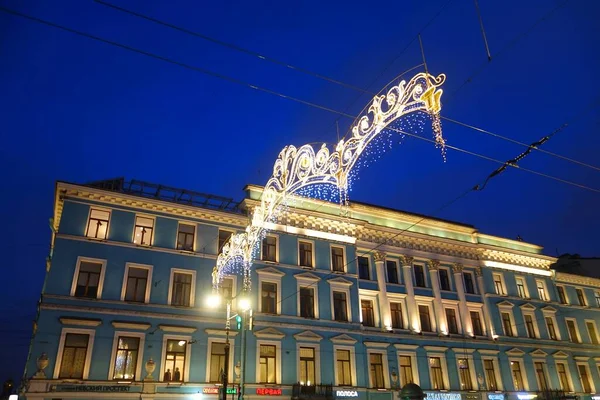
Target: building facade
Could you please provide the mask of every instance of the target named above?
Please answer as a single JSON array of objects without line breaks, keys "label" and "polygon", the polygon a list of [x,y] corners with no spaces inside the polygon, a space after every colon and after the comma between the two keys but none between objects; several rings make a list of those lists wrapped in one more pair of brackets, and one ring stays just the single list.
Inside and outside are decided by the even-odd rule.
[{"label": "building facade", "polygon": [[[252,316],[230,331],[229,373],[232,399],[243,390],[244,397],[308,398],[319,392],[329,398],[394,399],[402,386],[413,381],[424,389],[429,400],[514,400],[562,398],[600,399],[600,351],[599,346],[600,280],[551,270],[556,259],[543,255],[539,246],[480,233],[475,227],[355,202],[340,216],[340,205],[308,199],[289,208],[281,221],[271,226],[252,269]],[[26,373],[27,380],[23,395],[30,399],[216,399],[225,361],[225,308],[210,309],[204,301],[212,292],[211,274],[219,250],[232,232],[244,229],[260,199],[261,187],[247,186],[244,200],[238,205],[226,199],[142,182],[117,180],[85,185],[57,182],[51,251]],[[241,277],[231,275],[223,281],[222,291],[235,296],[241,288]]]}]

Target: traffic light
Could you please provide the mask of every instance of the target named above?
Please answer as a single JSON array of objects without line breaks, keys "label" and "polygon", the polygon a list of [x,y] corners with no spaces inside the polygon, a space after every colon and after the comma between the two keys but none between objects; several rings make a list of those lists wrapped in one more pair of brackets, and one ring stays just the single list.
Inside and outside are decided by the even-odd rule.
[{"label": "traffic light", "polygon": [[237,315],[236,318],[236,328],[238,331],[242,329],[242,317],[239,315]]}]

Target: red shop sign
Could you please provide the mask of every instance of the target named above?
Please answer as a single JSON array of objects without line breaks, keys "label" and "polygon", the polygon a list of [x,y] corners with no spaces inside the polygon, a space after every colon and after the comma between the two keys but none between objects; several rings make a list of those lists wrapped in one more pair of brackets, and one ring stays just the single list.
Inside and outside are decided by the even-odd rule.
[{"label": "red shop sign", "polygon": [[282,393],[282,389],[278,388],[257,388],[256,390],[256,394],[259,395],[265,395],[274,396],[281,395]]}]

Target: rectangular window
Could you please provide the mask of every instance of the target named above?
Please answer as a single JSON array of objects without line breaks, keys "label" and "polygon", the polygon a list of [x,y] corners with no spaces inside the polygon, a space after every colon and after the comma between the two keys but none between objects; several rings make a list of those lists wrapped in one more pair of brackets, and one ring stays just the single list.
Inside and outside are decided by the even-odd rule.
[{"label": "rectangular window", "polygon": [[79,267],[76,290],[75,288],[75,296],[79,297],[96,299],[98,294],[98,290],[102,268],[102,264],[88,261],[81,261]]},{"label": "rectangular window", "polygon": [[374,316],[373,302],[370,300],[361,300],[362,323],[364,326],[375,327]]},{"label": "rectangular window", "polygon": [[556,287],[558,294],[559,300],[561,304],[567,304],[567,301],[565,291],[563,286],[556,286]]},{"label": "rectangular window", "polygon": [[458,359],[459,375],[461,387],[461,390],[473,390],[473,385],[472,383],[470,371],[468,359],[462,358],[463,359]]},{"label": "rectangular window", "polygon": [[367,257],[359,256],[358,259],[358,267],[359,279],[363,279],[368,280],[370,279],[369,266],[369,258]]},{"label": "rectangular window", "polygon": [[440,290],[451,291],[448,270],[444,269],[439,269],[438,274],[439,272],[440,286]]},{"label": "rectangular window", "polygon": [[431,322],[430,318],[429,307],[425,305],[418,305],[418,308],[421,326],[421,330],[424,332],[432,332]]},{"label": "rectangular window", "polygon": [[173,281],[172,294],[171,305],[189,307],[191,303],[192,275],[188,273],[181,273],[177,272],[173,274]]},{"label": "rectangular window", "polygon": [[259,364],[260,372],[259,383],[276,383],[277,379],[276,374],[276,345],[260,345],[260,355]]},{"label": "rectangular window", "polygon": [[332,270],[338,272],[343,272],[345,271],[344,260],[344,255],[343,257],[344,252],[343,248],[339,247],[336,247],[332,246],[331,249],[331,260]]},{"label": "rectangular window", "polygon": [[373,388],[385,388],[383,369],[383,359],[382,354],[376,353],[371,353],[369,356],[370,372],[371,382]]},{"label": "rectangular window", "polygon": [[108,226],[110,217],[110,211],[100,210],[92,208],[90,214],[86,231],[86,236],[90,238],[101,239],[106,239],[107,237]]},{"label": "rectangular window", "polygon": [[390,306],[392,322],[392,328],[395,329],[404,329],[403,319],[402,312],[402,307],[401,303],[394,302],[390,302]]},{"label": "rectangular window", "polygon": [[229,239],[231,237],[232,233],[231,231],[222,230],[218,230],[218,253],[221,253],[222,249],[225,244]]},{"label": "rectangular window", "polygon": [[334,321],[341,321],[348,322],[347,307],[347,301],[345,292],[339,292],[333,291],[334,309]]},{"label": "rectangular window", "polygon": [[572,391],[567,374],[567,371],[566,364],[562,363],[558,363],[556,364],[557,368],[557,371],[561,387],[562,390],[566,392],[571,392]]},{"label": "rectangular window", "polygon": [[526,298],[525,283],[524,278],[520,277],[515,277],[517,289],[518,296],[522,298]]},{"label": "rectangular window", "polygon": [[524,390],[524,388],[521,370],[521,366],[519,361],[510,361],[511,371],[512,376],[513,380],[514,388],[516,391],[520,391]]},{"label": "rectangular window", "polygon": [[273,236],[266,236],[262,242],[262,260],[265,261],[276,262],[277,258],[276,250],[277,246],[277,238]]},{"label": "rectangular window", "polygon": [[510,314],[506,312],[502,312],[501,315],[503,328],[506,336],[514,336],[511,321]]},{"label": "rectangular window", "polygon": [[82,379],[86,360],[89,334],[66,333],[60,369],[58,378],[73,379]]},{"label": "rectangular window", "polygon": [[314,310],[314,288],[302,287],[300,290],[300,316],[307,318],[314,318],[315,315]]},{"label": "rectangular window", "polygon": [[577,365],[577,367],[583,390],[586,393],[592,393],[591,385],[590,382],[589,378],[588,369],[585,365]]},{"label": "rectangular window", "polygon": [[151,245],[154,227],[154,219],[140,216],[136,216],[134,231],[134,243],[141,245]]},{"label": "rectangular window", "polygon": [[187,344],[187,340],[175,340],[169,339],[166,344],[164,376],[163,377],[163,381],[183,382],[185,367]]},{"label": "rectangular window", "polygon": [[535,371],[539,386],[539,390],[544,391],[548,390],[548,384],[547,382],[546,375],[543,362],[534,362],[534,365]]},{"label": "rectangular window", "polygon": [[195,230],[195,226],[190,224],[179,223],[178,229],[177,242],[177,250],[194,251]]},{"label": "rectangular window", "polygon": [[475,294],[475,288],[473,279],[473,275],[469,272],[463,272],[463,277],[465,288],[465,292],[471,294]]},{"label": "rectangular window", "polygon": [[277,284],[268,282],[262,282],[261,289],[261,312],[275,314],[277,309],[276,307],[277,303]]},{"label": "rectangular window", "polygon": [[455,309],[447,308],[446,307],[445,311],[448,327],[448,333],[453,334],[458,334],[458,327]]},{"label": "rectangular window", "polygon": [[590,339],[592,344],[599,344],[597,335],[596,328],[594,323],[590,321],[586,321],[586,325]]},{"label": "rectangular window", "polygon": [[443,374],[441,364],[441,359],[438,357],[430,357],[429,360],[431,376],[431,384],[433,390],[446,390],[443,379]]},{"label": "rectangular window", "polygon": [[600,307],[600,292],[597,292],[596,290],[595,294],[595,298],[597,307]]},{"label": "rectangular window", "polygon": [[545,319],[549,335],[549,338],[552,340],[557,340],[557,338],[554,323],[552,317],[545,317]]},{"label": "rectangular window", "polygon": [[400,381],[402,387],[409,383],[414,383],[413,373],[412,366],[412,361],[410,356],[405,356],[403,355],[399,357]]},{"label": "rectangular window", "polygon": [[483,336],[483,331],[481,319],[480,314],[478,311],[470,311],[470,316],[472,324],[473,330],[474,335],[479,336]]},{"label": "rectangular window", "polygon": [[399,283],[399,279],[398,272],[397,263],[394,261],[387,260],[386,263],[386,268],[388,283],[392,283],[397,284]]},{"label": "rectangular window", "polygon": [[524,317],[527,334],[529,338],[536,338],[536,336],[534,328],[534,324],[532,315],[528,314],[525,314]]},{"label": "rectangular window", "polygon": [[225,343],[211,342],[210,366],[209,364],[210,371],[209,382],[214,383],[218,383],[222,382],[221,372],[224,371],[225,365],[226,350],[225,349]]},{"label": "rectangular window", "polygon": [[306,267],[313,268],[313,259],[312,255],[313,251],[311,242],[307,242],[299,241],[299,265],[302,267]]},{"label": "rectangular window", "polygon": [[494,272],[493,276],[493,280],[496,294],[500,295],[504,295],[505,293],[501,275]]},{"label": "rectangular window", "polygon": [[484,364],[485,373],[489,391],[494,391],[498,390],[498,387],[496,379],[494,364],[493,360],[488,359],[484,359],[486,360],[483,360]]},{"label": "rectangular window", "polygon": [[148,280],[148,276],[149,270],[145,268],[139,268],[129,267],[128,272],[126,290],[124,300],[134,302],[145,302],[146,296],[146,292]]},{"label": "rectangular window", "polygon": [[426,287],[425,280],[424,269],[425,268],[421,265],[417,265],[419,264],[413,266],[415,278],[415,286],[420,287]]},{"label": "rectangular window", "polygon": [[587,304],[585,300],[585,298],[584,293],[582,289],[576,288],[576,291],[579,305],[582,306],[586,306]]},{"label": "rectangular window", "polygon": [[[234,294],[233,291],[233,279],[231,278],[223,278],[220,285],[221,294],[224,299],[232,299]],[[222,302],[224,307],[226,306],[226,301]]]},{"label": "rectangular window", "polygon": [[119,336],[115,361],[113,379],[126,380],[135,380],[135,376],[137,364],[140,338],[136,337]]},{"label": "rectangular window", "polygon": [[537,280],[536,283],[538,294],[540,300],[547,301],[548,299],[546,292],[545,286],[543,281],[539,280]]},{"label": "rectangular window", "polygon": [[567,326],[570,339],[571,342],[576,343],[580,343],[577,332],[577,329],[574,320],[566,320],[566,324]]},{"label": "rectangular window", "polygon": [[350,351],[348,350],[337,349],[336,352],[337,378],[337,386],[352,386],[352,376],[350,360]]},{"label": "rectangular window", "polygon": [[308,385],[315,384],[315,378],[316,374],[315,369],[315,349],[310,347],[299,347],[299,358],[300,366],[299,364],[300,376],[300,383]]}]

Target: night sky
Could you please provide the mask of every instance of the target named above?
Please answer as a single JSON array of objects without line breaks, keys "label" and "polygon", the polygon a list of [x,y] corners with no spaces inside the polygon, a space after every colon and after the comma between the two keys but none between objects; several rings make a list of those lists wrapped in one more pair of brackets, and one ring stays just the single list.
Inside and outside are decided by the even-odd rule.
[{"label": "night sky", "polygon": [[[0,167],[3,183],[0,205],[4,227],[1,231],[3,288],[0,292],[0,380],[20,377],[27,352],[36,303],[42,285],[49,242],[55,180],[85,182],[122,176],[241,199],[245,183],[265,184],[274,160],[284,145],[337,140],[335,122],[339,115],[258,91],[15,16],[0,11]],[[544,149],[599,167],[600,124],[598,72],[600,68],[600,1],[529,0],[479,1],[492,58],[488,63],[475,7],[472,0],[392,1],[387,2],[357,1],[133,1],[115,0],[115,4],[260,53],[370,91],[377,91],[400,73],[422,62],[416,35],[439,12],[422,34],[428,68],[433,74],[446,73],[442,115],[527,143],[534,142],[577,116],[576,120],[544,145]],[[442,205],[485,179],[499,164],[449,149],[446,164],[432,144],[415,139],[395,137],[393,148],[361,174],[350,195],[351,199],[473,224],[483,232],[544,245],[546,254],[578,253],[587,256],[597,255],[600,194],[512,168],[490,181],[484,191],[472,193],[437,214]],[[370,99],[368,95],[166,28],[90,1],[73,0],[41,1],[0,0],[0,6],[238,79],[335,110],[357,114]],[[443,121],[444,134],[451,145],[503,161],[517,156],[525,148]],[[600,172],[535,151],[519,164],[523,167],[600,190]],[[338,121],[343,136],[352,120],[343,117]],[[430,127],[422,135],[431,138]]]}]

